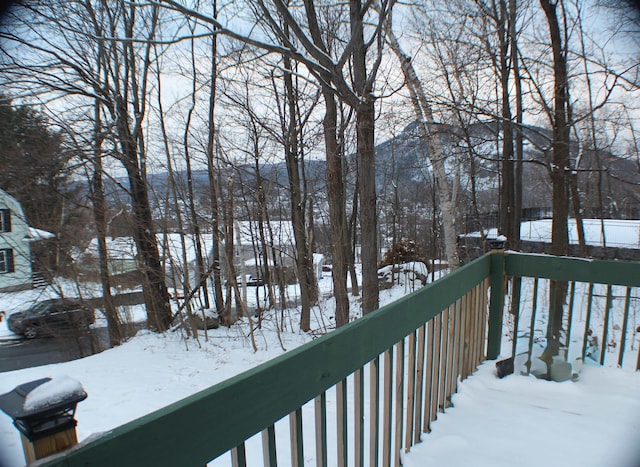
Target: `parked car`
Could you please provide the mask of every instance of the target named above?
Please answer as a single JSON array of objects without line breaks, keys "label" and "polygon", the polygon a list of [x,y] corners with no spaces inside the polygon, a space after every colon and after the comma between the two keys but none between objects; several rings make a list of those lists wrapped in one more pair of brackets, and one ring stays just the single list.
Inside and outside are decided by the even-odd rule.
[{"label": "parked car", "polygon": [[[254,277],[250,274],[246,274],[245,277],[245,284],[250,287],[253,286],[261,286],[265,285],[264,279],[260,278],[256,278]],[[242,275],[240,275],[236,277],[236,281],[239,287],[243,285],[243,280]],[[225,280],[223,285],[227,285],[227,281]]]},{"label": "parked car", "polygon": [[76,299],[59,298],[38,302],[25,311],[11,314],[7,321],[8,328],[13,332],[31,339],[41,335],[54,335],[58,333],[84,329],[95,321],[95,312],[81,301]]},{"label": "parked car", "polygon": [[[266,284],[262,278],[257,278],[250,275],[248,275],[246,283],[247,286],[262,286]],[[239,285],[243,282],[239,281]]]}]

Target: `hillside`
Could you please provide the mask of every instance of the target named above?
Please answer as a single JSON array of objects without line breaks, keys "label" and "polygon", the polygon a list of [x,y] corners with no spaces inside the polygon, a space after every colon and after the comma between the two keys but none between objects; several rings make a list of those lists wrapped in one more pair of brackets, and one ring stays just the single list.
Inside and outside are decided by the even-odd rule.
[{"label": "hillside", "polygon": [[[398,228],[413,235],[428,235],[438,197],[433,191],[433,179],[427,159],[427,148],[417,133],[416,122],[405,127],[400,133],[376,146],[377,188],[381,225],[392,225],[392,211],[400,209],[404,224]],[[447,166],[451,175],[458,174],[457,213],[462,232],[475,230],[478,222],[471,222],[476,227],[467,228],[470,219],[476,219],[474,200],[483,226],[492,226],[497,218],[499,194],[499,164],[496,156],[499,152],[497,123],[474,124],[465,129],[441,124],[434,125],[433,130],[440,133],[448,159]],[[582,150],[576,142],[571,148],[578,165],[576,172],[584,217],[598,217],[627,218],[640,217],[639,170],[634,162],[605,151]],[[551,187],[548,172],[551,135],[549,130],[538,127],[524,127],[523,208],[533,213],[530,218],[539,218],[541,213],[548,213],[551,205]],[[227,179],[234,178],[234,203],[240,208],[239,217],[255,217],[257,176],[255,165],[251,164],[226,165],[219,177],[226,189]],[[285,162],[260,164],[260,175],[272,219],[288,215],[288,178]],[[313,199],[317,227],[321,227],[326,211],[325,161],[321,160],[307,160],[304,165],[308,193]],[[149,178],[158,215],[165,218],[172,209],[167,197],[170,192],[168,173],[153,173]],[[209,212],[209,184],[206,170],[194,170],[193,181],[197,207],[203,212]],[[109,184],[107,190],[112,205],[116,210],[130,205],[124,189],[128,184],[125,178]],[[345,158],[344,170],[348,185],[347,210],[351,210],[351,199],[355,184],[356,162],[353,154]],[[175,175],[179,196],[185,197],[187,183],[186,172],[179,172]]]}]

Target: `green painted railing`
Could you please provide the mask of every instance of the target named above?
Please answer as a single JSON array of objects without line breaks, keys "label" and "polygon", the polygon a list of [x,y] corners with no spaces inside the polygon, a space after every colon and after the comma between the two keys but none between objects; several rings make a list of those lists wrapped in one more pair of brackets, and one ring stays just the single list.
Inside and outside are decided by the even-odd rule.
[{"label": "green painted railing", "polygon": [[[448,407],[459,381],[468,377],[485,358],[496,358],[501,352],[500,346],[507,323],[503,323],[505,299],[518,299],[510,309],[515,312],[514,350],[517,342],[521,297],[526,298],[526,281],[557,279],[580,282],[609,284],[609,304],[614,299],[613,286],[626,286],[627,301],[624,324],[626,334],[633,287],[640,285],[640,264],[575,260],[493,251],[422,289],[320,338],[253,369],[109,432],[68,452],[48,458],[43,466],[203,466],[214,459],[222,465],[255,465],[253,449],[244,449],[248,439],[261,434],[262,465],[304,465],[304,460],[312,458],[317,466],[383,466],[400,465],[401,452],[409,450],[430,428],[431,422]],[[540,316],[538,300],[534,298],[533,316]],[[569,294],[573,303],[577,295],[575,286]],[[289,426],[283,437],[282,422]]]},{"label": "green painted railing", "polygon": [[[635,318],[640,316],[640,262],[609,261],[515,253],[504,254],[504,271],[511,285],[508,300],[511,313],[512,353],[516,354],[519,340],[525,338],[530,354],[533,342],[545,343],[548,319],[550,313],[549,298],[552,288],[557,286],[558,281],[565,283],[567,291],[564,304],[561,341],[563,345],[562,351],[566,358],[585,360],[589,356],[592,363],[609,364],[640,370],[640,328]],[[633,361],[625,363],[624,356],[629,353],[635,353]]]},{"label": "green painted railing", "polygon": [[[460,378],[465,379],[485,357],[486,328],[491,255],[486,255],[418,291],[322,337],[255,368],[169,406],[111,431],[64,454],[51,457],[46,466],[202,466],[214,458],[230,453],[228,465],[246,465],[245,440],[262,431],[265,465],[276,466],[276,443],[290,443],[291,459],[277,459],[282,464],[301,465],[306,453],[316,459],[316,465],[400,465],[400,450],[408,450],[429,427],[430,422],[447,406]],[[311,401],[313,405],[314,444],[303,444],[301,407]],[[291,430],[286,439],[275,439],[274,423],[288,416]],[[327,416],[327,399],[335,399],[336,415]]]}]

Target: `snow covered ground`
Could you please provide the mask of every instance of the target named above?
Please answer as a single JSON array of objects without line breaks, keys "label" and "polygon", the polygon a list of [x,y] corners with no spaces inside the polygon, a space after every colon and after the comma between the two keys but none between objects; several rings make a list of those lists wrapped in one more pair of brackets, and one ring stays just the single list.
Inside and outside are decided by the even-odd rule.
[{"label": "snow covered ground", "polygon": [[[516,374],[499,380],[494,376],[494,362],[485,362],[475,374],[461,385],[459,393],[453,399],[454,407],[439,415],[429,435],[423,435],[423,442],[404,455],[404,465],[415,467],[427,465],[466,466],[617,466],[630,467],[640,465],[637,449],[640,430],[640,373],[585,365],[577,382],[554,383]],[[296,312],[288,311],[284,313],[285,332],[278,332],[274,315],[268,315],[261,329],[254,330],[254,340],[259,351],[253,350],[249,323],[245,321],[234,326],[210,331],[208,340],[186,341],[178,332],[161,335],[143,331],[124,345],[84,359],[4,373],[0,376],[0,394],[10,391],[18,385],[45,377],[67,377],[80,382],[89,396],[77,406],[78,434],[80,442],[93,434],[106,431],[208,387],[309,341],[312,337],[297,330]],[[7,416],[0,413],[0,467],[25,465],[18,433]],[[332,304],[329,300],[313,312],[314,329],[323,330],[331,325]],[[407,285],[381,291],[381,303],[387,303],[410,291]],[[248,442],[249,465],[260,465],[259,443]],[[315,465],[311,441],[305,455],[306,465]],[[509,332],[506,327],[502,353],[510,356]],[[29,298],[24,294],[11,303],[15,308]],[[230,465],[229,457],[223,457],[211,465]],[[4,320],[0,325],[0,335],[8,335]],[[305,437],[313,434],[312,428],[304,424]],[[289,429],[285,421],[276,427],[277,431]],[[1,295],[0,302],[4,305],[10,301],[6,295]],[[320,283],[329,288],[330,278],[324,278]],[[288,456],[282,456],[282,465],[287,465]],[[328,411],[335,410],[328,399]]]}]

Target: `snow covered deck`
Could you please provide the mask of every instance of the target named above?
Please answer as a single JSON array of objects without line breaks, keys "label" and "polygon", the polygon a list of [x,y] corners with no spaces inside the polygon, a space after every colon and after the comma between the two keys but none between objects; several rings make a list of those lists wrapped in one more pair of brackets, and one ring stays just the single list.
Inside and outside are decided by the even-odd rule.
[{"label": "snow covered deck", "polygon": [[640,465],[640,373],[595,366],[584,366],[577,382],[556,383],[514,374],[499,380],[495,375],[494,362],[488,361],[481,365],[476,373],[461,384],[458,394],[453,396],[454,407],[438,415],[438,420],[432,424],[432,433],[423,436],[421,443],[411,448],[411,452],[405,456],[403,465],[407,467],[438,466],[459,467],[502,467],[525,466],[636,467]]}]

